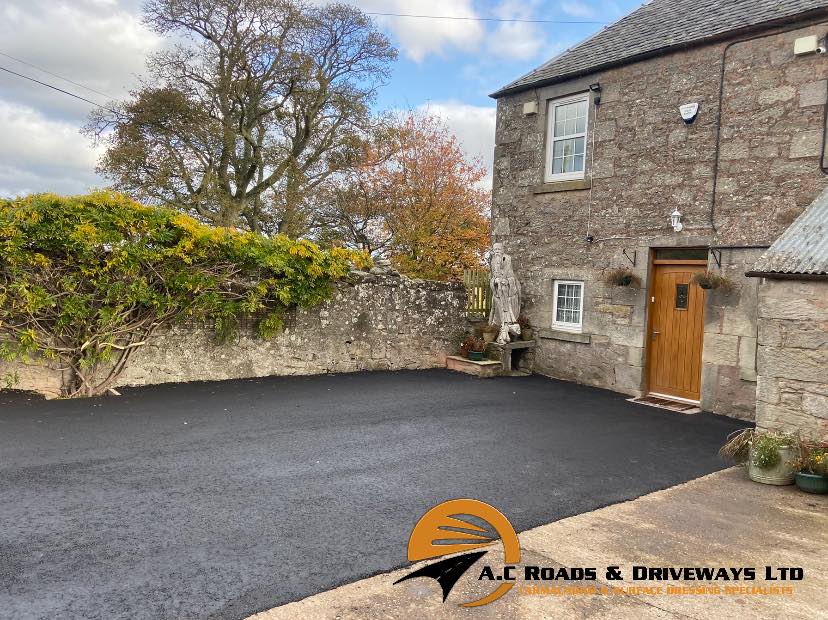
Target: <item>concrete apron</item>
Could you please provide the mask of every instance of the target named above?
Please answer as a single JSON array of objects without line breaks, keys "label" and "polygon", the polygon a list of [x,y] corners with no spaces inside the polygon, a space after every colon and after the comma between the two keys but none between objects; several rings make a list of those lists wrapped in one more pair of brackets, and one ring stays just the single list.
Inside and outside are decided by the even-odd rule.
[{"label": "concrete apron", "polygon": [[[793,594],[749,595],[745,594],[691,595],[644,594],[602,595],[528,595],[516,588],[489,606],[471,609],[459,607],[457,603],[481,597],[494,588],[491,582],[477,582],[481,564],[490,563],[495,571],[502,565],[494,550],[465,574],[443,604],[437,581],[416,578],[393,586],[393,582],[412,571],[412,567],[366,579],[252,616],[256,620],[348,619],[489,618],[750,618],[824,618],[828,583],[825,559],[828,548],[828,496],[808,495],[791,487],[776,487],[750,482],[741,468],[733,468],[630,501],[558,521],[521,533],[522,564],[561,567],[597,567],[599,582],[535,582],[546,586],[592,585],[614,587],[651,586],[704,586],[712,583],[696,581],[634,582],[630,579],[632,564],[654,567],[757,567],[756,581],[715,582],[721,586],[793,586]],[[803,567],[804,581],[765,582],[764,566]],[[620,564],[626,581],[606,582],[603,567]],[[507,516],[509,507],[500,507]]]}]

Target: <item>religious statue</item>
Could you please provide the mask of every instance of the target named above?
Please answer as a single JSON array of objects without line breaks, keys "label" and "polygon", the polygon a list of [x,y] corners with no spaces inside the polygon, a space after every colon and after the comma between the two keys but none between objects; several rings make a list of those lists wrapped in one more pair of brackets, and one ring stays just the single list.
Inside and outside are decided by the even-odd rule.
[{"label": "religious statue", "polygon": [[517,321],[520,310],[520,286],[514,273],[510,256],[504,253],[503,243],[494,243],[491,258],[491,276],[490,285],[492,293],[492,306],[489,318],[489,324],[500,324],[500,331],[496,343],[505,344],[510,341],[510,335],[520,335],[520,327]]}]

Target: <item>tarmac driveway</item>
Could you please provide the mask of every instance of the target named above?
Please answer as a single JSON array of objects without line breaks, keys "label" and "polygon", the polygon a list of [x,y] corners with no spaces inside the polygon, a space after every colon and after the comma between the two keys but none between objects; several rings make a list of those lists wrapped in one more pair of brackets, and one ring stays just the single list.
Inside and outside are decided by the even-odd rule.
[{"label": "tarmac driveway", "polygon": [[689,416],[628,403],[619,394],[539,377],[477,379],[443,370],[264,379],[130,389],[120,398],[47,402],[19,395],[0,394],[0,610],[2,618],[237,618],[406,564],[406,543],[412,527],[425,510],[448,498],[471,497],[494,504],[521,530],[678,484],[725,467],[715,453],[727,434],[742,425],[737,421],[708,414]]}]

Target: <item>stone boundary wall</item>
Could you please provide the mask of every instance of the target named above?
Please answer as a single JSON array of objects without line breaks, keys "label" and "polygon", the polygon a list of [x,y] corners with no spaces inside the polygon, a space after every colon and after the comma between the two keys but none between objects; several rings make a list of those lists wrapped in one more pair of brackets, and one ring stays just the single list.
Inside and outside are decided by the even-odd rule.
[{"label": "stone boundary wall", "polygon": [[[164,383],[248,378],[278,375],[303,375],[378,370],[422,369],[445,366],[445,356],[455,352],[461,335],[467,327],[465,312],[466,294],[462,284],[415,280],[395,273],[376,270],[371,273],[353,272],[348,280],[337,283],[333,297],[318,307],[290,312],[283,333],[267,340],[256,338],[251,329],[243,329],[233,343],[216,344],[209,329],[196,327],[177,327],[156,337],[134,355],[118,382],[117,386],[134,386]],[[60,394],[63,373],[54,365],[10,364],[0,362],[0,378],[16,375],[15,389],[34,391],[53,397]]]},{"label": "stone boundary wall", "polygon": [[756,420],[757,426],[764,429],[800,432],[802,436],[828,442],[828,281],[799,281],[766,279],[759,287],[758,378]]}]

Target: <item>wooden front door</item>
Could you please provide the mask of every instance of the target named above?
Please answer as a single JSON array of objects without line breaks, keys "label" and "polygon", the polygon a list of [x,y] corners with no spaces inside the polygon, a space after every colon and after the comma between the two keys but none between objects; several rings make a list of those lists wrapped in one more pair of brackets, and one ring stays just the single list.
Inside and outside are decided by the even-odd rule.
[{"label": "wooden front door", "polygon": [[704,323],[703,317],[705,291],[689,281],[696,272],[704,271],[705,267],[697,264],[655,264],[650,299],[648,372],[649,392],[696,401],[700,400],[701,365]]}]

